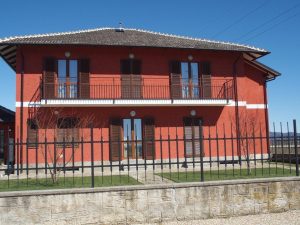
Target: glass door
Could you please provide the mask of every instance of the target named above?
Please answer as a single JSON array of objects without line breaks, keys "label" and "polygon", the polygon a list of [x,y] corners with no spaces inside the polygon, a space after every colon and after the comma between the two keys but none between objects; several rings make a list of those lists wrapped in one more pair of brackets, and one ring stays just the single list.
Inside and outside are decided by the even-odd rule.
[{"label": "glass door", "polygon": [[78,87],[77,89],[78,79],[78,65],[77,60],[69,60],[69,98],[77,98],[77,93]]},{"label": "glass door", "polygon": [[58,97],[61,98],[77,98],[77,94],[78,72],[78,64],[77,60],[58,60]]},{"label": "glass door", "polygon": [[142,156],[142,123],[141,119],[135,119],[131,118],[129,119],[123,119],[123,137],[124,145],[123,143],[124,149],[124,158],[133,158],[131,159],[137,158],[141,158]]},{"label": "glass door", "polygon": [[184,98],[188,98],[189,96],[189,67],[188,63],[184,62],[182,62],[181,65],[182,82],[182,97]]},{"label": "glass door", "polygon": [[199,87],[198,68],[198,63],[186,62],[182,62],[181,65],[182,85],[182,97],[185,98],[198,98],[199,96]]},{"label": "glass door", "polygon": [[191,98],[198,98],[199,96],[199,78],[198,67],[198,63],[190,63],[190,68],[191,72],[190,70],[191,77],[190,75],[191,91]]},{"label": "glass door", "polygon": [[66,89],[67,81],[67,65],[66,60],[58,60],[58,80],[57,84],[58,88],[57,89],[58,93],[58,98],[66,98],[67,96],[67,87]]}]

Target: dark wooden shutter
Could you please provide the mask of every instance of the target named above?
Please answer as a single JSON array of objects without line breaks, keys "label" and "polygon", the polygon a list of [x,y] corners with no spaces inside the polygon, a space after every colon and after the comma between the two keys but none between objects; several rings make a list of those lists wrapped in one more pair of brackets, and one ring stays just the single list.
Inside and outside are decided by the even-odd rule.
[{"label": "dark wooden shutter", "polygon": [[55,90],[56,66],[56,60],[53,58],[46,58],[44,61],[43,81],[44,90],[43,95],[43,97],[46,99],[53,99],[56,97]]},{"label": "dark wooden shutter", "polygon": [[67,143],[66,137],[66,134],[65,129],[61,128],[58,127],[56,130],[56,138],[57,142],[63,142],[64,138]]},{"label": "dark wooden shutter", "polygon": [[124,75],[124,74],[127,75],[131,74],[131,70],[130,61],[129,59],[123,59],[125,60],[121,60],[120,64],[121,68],[121,74]]},{"label": "dark wooden shutter", "polygon": [[135,60],[137,59],[133,60],[132,61],[132,74],[139,75],[141,74],[141,60]]},{"label": "dark wooden shutter", "polygon": [[202,74],[201,79],[202,87],[202,91],[203,95],[202,95],[204,99],[208,99],[212,98],[212,91],[211,74],[211,70],[210,63],[208,62],[203,62],[201,68]]},{"label": "dark wooden shutter", "polygon": [[135,99],[140,99],[142,96],[142,87],[141,70],[141,61],[139,60],[132,60],[132,67],[131,84],[131,90],[132,98]]},{"label": "dark wooden shutter", "polygon": [[201,146],[200,139],[201,120],[196,118],[184,118],[184,126],[185,146],[185,151],[186,157],[196,157],[200,156],[200,150]]},{"label": "dark wooden shutter", "polygon": [[170,63],[170,73],[171,97],[174,99],[181,99],[182,97],[181,80],[182,77],[181,72],[181,66],[180,62],[176,61],[174,61]]},{"label": "dark wooden shutter", "polygon": [[130,60],[128,59],[124,60],[121,60],[121,93],[122,99],[130,99],[131,97],[131,75],[130,77],[131,71],[131,69]]},{"label": "dark wooden shutter", "polygon": [[184,141],[185,153],[185,157],[191,157],[192,155],[193,150],[192,147],[192,119],[190,118],[184,118]]},{"label": "dark wooden shutter", "polygon": [[122,160],[121,145],[121,126],[122,122],[121,119],[112,119],[110,123],[110,159],[111,161],[115,161]]},{"label": "dark wooden shutter", "polygon": [[143,152],[144,158],[148,160],[155,159],[155,130],[154,119],[150,118],[146,118],[144,121],[143,132]]},{"label": "dark wooden shutter", "polygon": [[82,99],[89,99],[90,97],[90,63],[88,59],[83,59],[79,60],[79,97]]},{"label": "dark wooden shutter", "polygon": [[142,81],[140,74],[141,74],[141,61],[139,60],[131,60],[127,59],[125,60],[121,60],[121,90],[122,98],[125,99],[140,99],[142,95],[142,89],[141,85]]},{"label": "dark wooden shutter", "polygon": [[142,86],[141,77],[142,76],[138,75],[133,74],[132,76],[131,74],[131,98],[134,99],[141,99],[142,95]]},{"label": "dark wooden shutter", "polygon": [[29,148],[37,148],[38,144],[38,126],[36,120],[32,119],[28,119],[27,122],[27,144]]},{"label": "dark wooden shutter", "polygon": [[[57,142],[60,142],[56,145],[59,147],[64,147],[62,146],[68,147],[72,147],[72,146],[74,143],[74,147],[78,147],[79,144],[78,143],[80,140],[79,136],[80,131],[79,124],[80,120],[79,118],[71,117],[67,117],[63,118],[59,118],[58,120],[56,132],[56,138]],[[72,142],[74,138],[74,142],[73,144]],[[63,142],[63,141],[65,141],[64,145]]]}]

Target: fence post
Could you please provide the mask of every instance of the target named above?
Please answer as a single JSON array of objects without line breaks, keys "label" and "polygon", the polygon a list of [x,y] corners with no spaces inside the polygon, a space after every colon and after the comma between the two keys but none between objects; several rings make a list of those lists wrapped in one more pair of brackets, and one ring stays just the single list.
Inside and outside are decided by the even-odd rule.
[{"label": "fence post", "polygon": [[200,154],[201,172],[200,170],[201,176],[201,182],[204,182],[204,168],[203,161],[204,151],[203,138],[204,140],[203,135],[203,133],[202,120],[200,120],[200,128],[199,132],[200,131],[199,135],[200,139],[200,147],[201,149]]},{"label": "fence post", "polygon": [[94,188],[94,147],[93,143],[94,145],[93,141],[94,143],[93,131],[93,127],[92,124],[90,129],[91,135],[91,180],[92,178],[91,183],[91,187]]},{"label": "fence post", "polygon": [[297,145],[298,137],[296,124],[296,120],[294,118],[293,122],[294,134],[294,144],[295,152],[296,168],[296,176],[299,176],[299,162],[298,151],[298,147]]}]

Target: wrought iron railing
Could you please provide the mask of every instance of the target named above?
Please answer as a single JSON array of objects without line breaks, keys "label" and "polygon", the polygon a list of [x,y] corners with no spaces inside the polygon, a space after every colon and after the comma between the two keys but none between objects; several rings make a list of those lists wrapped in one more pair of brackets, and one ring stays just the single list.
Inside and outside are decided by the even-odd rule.
[{"label": "wrought iron railing", "polygon": [[[27,140],[22,142],[18,139],[13,143],[5,143],[16,150],[9,154],[13,154],[14,162],[10,162],[6,167],[1,167],[0,172],[7,175],[0,180],[0,191],[9,190],[38,188],[85,187],[93,187],[97,186],[139,184],[166,180],[170,182],[188,182],[269,177],[284,176],[299,176],[299,135],[296,128],[296,123],[294,119],[293,130],[288,137],[287,143],[291,143],[287,154],[283,138],[284,133],[280,130],[280,136],[276,137],[267,134],[261,126],[257,129],[250,130],[243,135],[237,135],[230,125],[229,131],[225,126],[221,129],[216,127],[204,129],[198,125],[199,132],[197,136],[187,137],[177,130],[170,132],[171,128],[164,129],[168,132],[159,132],[154,139],[137,139],[121,138],[117,140],[111,140],[101,132],[108,128],[85,128],[89,136],[74,137],[70,139],[58,138],[49,135],[51,129],[45,132],[41,130],[39,139],[34,143]],[[114,154],[111,146],[119,146]],[[127,150],[132,151],[129,155]],[[191,145],[186,143],[196,143]],[[272,146],[277,146],[273,150]]]},{"label": "wrought iron railing", "polygon": [[231,79],[222,79],[212,78],[209,84],[197,84],[193,83],[181,82],[178,84],[171,84],[167,78],[148,78],[143,78],[132,80],[128,79],[125,81],[119,78],[117,79],[108,78],[106,81],[103,77],[102,80],[90,80],[90,83],[70,82],[64,82],[58,81],[54,83],[44,83],[41,86],[42,99],[207,99],[226,100],[233,99],[233,87]]}]

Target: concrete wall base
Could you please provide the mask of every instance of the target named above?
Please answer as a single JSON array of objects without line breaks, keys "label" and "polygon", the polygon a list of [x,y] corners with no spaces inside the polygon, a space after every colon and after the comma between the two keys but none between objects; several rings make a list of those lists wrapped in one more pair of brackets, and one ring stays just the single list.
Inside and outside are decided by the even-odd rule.
[{"label": "concrete wall base", "polygon": [[197,183],[147,185],[118,187],[57,190],[29,191],[19,192],[0,192],[0,224],[122,224],[149,223],[173,221],[182,221],[211,218],[239,216],[243,215],[278,212],[300,209],[300,178],[295,177],[275,178]]}]

